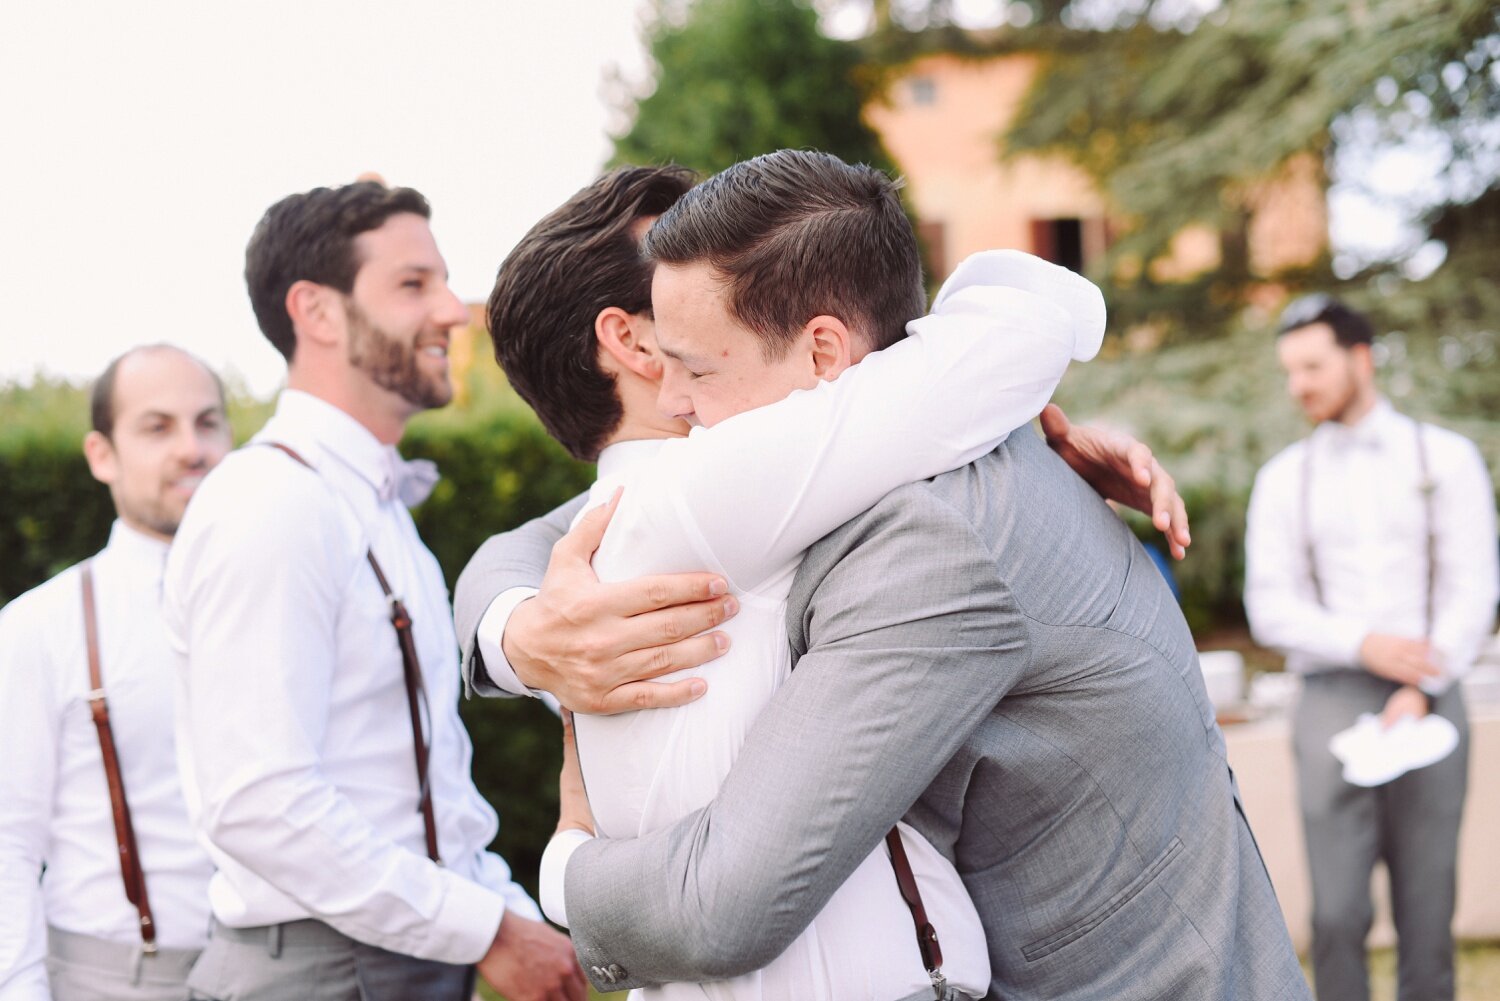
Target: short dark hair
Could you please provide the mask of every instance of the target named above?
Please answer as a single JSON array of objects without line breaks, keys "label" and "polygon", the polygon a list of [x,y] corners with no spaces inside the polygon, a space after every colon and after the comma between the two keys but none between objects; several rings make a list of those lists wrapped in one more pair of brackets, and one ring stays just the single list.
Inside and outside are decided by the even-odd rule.
[{"label": "short dark hair", "polygon": [[430,219],[430,206],[418,191],[406,187],[389,188],[377,181],[361,181],[335,188],[322,187],[283,198],[267,210],[254,230],[246,249],[245,277],[251,304],[262,332],[290,363],[295,352],[296,342],[292,323],[285,307],[286,293],[295,282],[305,279],[350,294],[360,265],[353,240],[362,233],[379,228],[394,214],[409,213]]},{"label": "short dark hair", "polygon": [[195,362],[213,378],[222,407],[226,401],[225,386],[216,371],[194,355],[174,345],[163,343],[135,346],[112,360],[92,385],[90,395],[90,417],[92,429],[107,438],[112,438],[117,415],[115,408],[115,392],[118,379],[118,371],[124,361],[139,354],[163,351],[177,352]]},{"label": "short dark hair", "polygon": [[1315,293],[1295,299],[1285,307],[1278,322],[1277,336],[1317,324],[1327,324],[1334,332],[1337,343],[1345,349],[1361,344],[1368,345],[1373,343],[1374,329],[1367,317],[1333,297],[1323,293]]},{"label": "short dark hair", "polygon": [[662,216],[644,240],[644,251],[653,262],[671,264],[706,262],[727,280],[731,313],[761,337],[766,359],[782,357],[805,322],[819,314],[836,316],[862,332],[873,349],[883,348],[905,337],[905,325],[926,311],[926,299],[917,240],[898,198],[899,185],[874,167],[847,164],[828,153],[783,149],[736,164],[699,185]]},{"label": "short dark hair", "polygon": [[652,267],[641,255],[636,223],[665,212],[692,187],[697,177],[687,168],[671,165],[655,167],[621,167],[598,178],[532,227],[501,264],[487,307],[488,325],[497,359],[513,388],[534,409],[546,430],[574,456],[592,462],[624,415],[613,377],[599,368],[595,321],[600,311],[613,306],[633,314],[650,312]]}]

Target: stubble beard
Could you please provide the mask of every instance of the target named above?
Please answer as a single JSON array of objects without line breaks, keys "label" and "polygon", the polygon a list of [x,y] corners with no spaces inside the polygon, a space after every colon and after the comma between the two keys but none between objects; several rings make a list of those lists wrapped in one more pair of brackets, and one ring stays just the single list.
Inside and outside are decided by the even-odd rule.
[{"label": "stubble beard", "polygon": [[179,527],[185,508],[178,510],[162,496],[151,500],[138,503],[117,498],[116,503],[118,512],[123,520],[134,523],[156,534],[169,538],[174,537]]},{"label": "stubble beard", "polygon": [[349,320],[348,358],[351,365],[366,375],[378,386],[397,395],[420,410],[441,408],[451,401],[453,394],[451,385],[446,378],[425,375],[420,369],[414,345],[391,336],[375,325],[352,302],[347,305]]}]

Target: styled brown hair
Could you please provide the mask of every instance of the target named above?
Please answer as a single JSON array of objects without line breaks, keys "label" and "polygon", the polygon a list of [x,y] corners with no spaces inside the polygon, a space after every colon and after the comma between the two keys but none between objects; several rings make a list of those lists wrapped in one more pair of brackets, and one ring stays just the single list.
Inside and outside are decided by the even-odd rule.
[{"label": "styled brown hair", "polygon": [[501,264],[486,310],[496,358],[516,392],[534,409],[548,433],[578,459],[593,461],[624,415],[613,377],[599,368],[595,321],[600,311],[613,306],[631,314],[650,313],[652,267],[641,255],[635,224],[666,211],[694,185],[695,175],[686,168],[671,165],[658,167],[622,167],[600,177],[532,227]]},{"label": "styled brown hair", "polygon": [[783,149],[732,166],[687,193],[648,232],[642,248],[652,262],[677,265],[706,262],[727,281],[729,309],[740,321],[760,336],[767,361],[782,357],[804,324],[818,314],[836,316],[865,337],[872,350],[885,347],[905,337],[905,325],[925,312],[926,300],[917,240],[898,198],[898,184],[873,167],[847,164],[828,153]]},{"label": "styled brown hair", "polygon": [[296,344],[292,323],[285,306],[287,292],[296,281],[307,280],[350,294],[361,263],[353,242],[359,234],[379,228],[394,214],[409,213],[430,219],[430,208],[425,198],[412,188],[389,188],[377,181],[362,181],[335,188],[322,187],[285,197],[268,209],[257,225],[246,248],[245,278],[252,307],[262,332],[290,363]]}]

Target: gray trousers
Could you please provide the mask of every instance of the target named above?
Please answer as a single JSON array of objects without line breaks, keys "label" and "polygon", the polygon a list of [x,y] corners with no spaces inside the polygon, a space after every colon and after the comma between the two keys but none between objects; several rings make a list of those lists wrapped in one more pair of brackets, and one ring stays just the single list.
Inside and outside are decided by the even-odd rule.
[{"label": "gray trousers", "polygon": [[469,1001],[474,991],[474,966],[454,965],[402,955],[356,941],[317,920],[303,920],[276,925],[234,930],[215,921],[209,942],[188,981],[194,999],[217,1001]]},{"label": "gray trousers", "polygon": [[1384,860],[1390,875],[1393,917],[1398,939],[1398,1001],[1450,1001],[1454,996],[1454,949],[1451,928],[1456,892],[1457,840],[1466,787],[1469,746],[1468,724],[1459,685],[1435,700],[1434,712],[1452,721],[1460,733],[1460,745],[1448,758],[1371,789],[1344,783],[1340,764],[1327,747],[1332,735],[1354,724],[1360,712],[1378,713],[1397,685],[1364,672],[1346,670],[1307,675],[1294,722],[1294,744],[1313,898],[1312,963],[1318,1001],[1367,1001],[1369,995],[1365,942],[1374,917],[1369,884],[1376,860]]},{"label": "gray trousers", "polygon": [[147,956],[139,943],[124,944],[49,927],[46,964],[53,1001],[184,1001],[188,996],[187,977],[198,955],[197,950],[161,949]]}]

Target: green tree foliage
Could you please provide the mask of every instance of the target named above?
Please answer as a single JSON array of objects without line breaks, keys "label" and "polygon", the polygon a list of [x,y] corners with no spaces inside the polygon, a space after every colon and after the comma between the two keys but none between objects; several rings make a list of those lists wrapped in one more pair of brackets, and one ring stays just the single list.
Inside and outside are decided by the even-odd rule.
[{"label": "green tree foliage", "polygon": [[[1207,223],[1232,236],[1243,232],[1256,184],[1301,152],[1335,155],[1344,116],[1359,113],[1379,119],[1389,140],[1421,131],[1450,150],[1447,173],[1466,204],[1485,190],[1472,182],[1477,172],[1493,185],[1500,146],[1493,124],[1500,107],[1500,11],[1488,0],[1228,0],[1200,22],[1172,21],[1168,12],[1183,5],[1161,2],[1112,5],[1075,3],[1056,7],[1056,17],[1076,30],[1054,34],[1050,65],[1041,73],[1005,143],[1009,152],[1060,152],[1084,167],[1134,225],[1123,249],[1149,255],[1163,251],[1173,234],[1192,222]],[[1231,253],[1224,259],[1232,280],[1245,276],[1245,257]],[[1090,7],[1101,30],[1077,29]]]},{"label": "green tree foliage", "polygon": [[853,162],[889,168],[890,162],[875,133],[864,122],[860,113],[876,82],[854,44],[825,37],[819,30],[817,13],[807,0],[660,0],[646,34],[654,69],[653,91],[635,101],[632,124],[615,142],[613,164],[678,162],[707,175],[754,156],[782,148],[817,148]]},{"label": "green tree foliage", "polygon": [[[1500,227],[1500,9],[1490,0],[1223,0],[1216,6],[1182,0],[994,0],[1018,29],[966,33],[955,28],[950,0],[827,0],[870,8],[875,32],[864,44],[871,57],[888,65],[933,50],[982,55],[1024,51],[1043,54],[1043,67],[1001,147],[1007,155],[1042,153],[1064,156],[1082,166],[1106,195],[1123,225],[1102,271],[1116,330],[1147,321],[1173,337],[1215,336],[1232,330],[1249,288],[1260,279],[1249,270],[1247,228],[1259,185],[1299,154],[1311,154],[1338,183],[1359,187],[1361,162],[1349,152],[1407,144],[1446,161],[1438,181],[1401,199],[1420,233],[1443,243],[1448,257],[1434,276],[1422,282],[1368,283],[1400,270],[1398,261],[1354,261],[1360,269],[1340,287],[1326,260],[1278,277],[1285,285],[1329,287],[1354,296],[1375,290],[1393,313],[1422,312],[1426,328],[1473,332],[1500,327],[1493,250]],[[1154,281],[1146,270],[1116,266],[1160,257],[1176,234],[1192,223],[1208,224],[1222,234],[1222,267],[1190,284]],[[1396,252],[1403,257],[1420,239]]]}]

